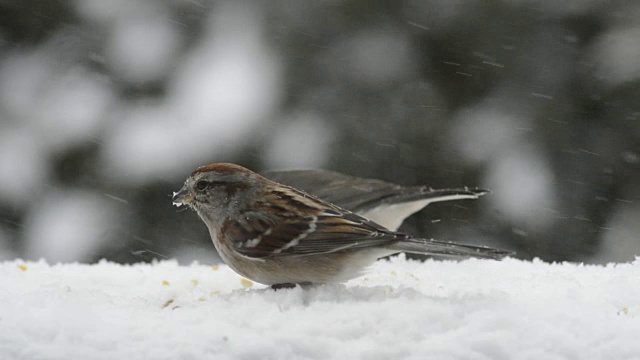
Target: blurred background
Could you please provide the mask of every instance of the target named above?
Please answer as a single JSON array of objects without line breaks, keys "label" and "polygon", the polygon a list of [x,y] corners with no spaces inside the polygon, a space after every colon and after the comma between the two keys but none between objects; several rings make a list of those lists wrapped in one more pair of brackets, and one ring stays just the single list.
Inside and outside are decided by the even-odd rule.
[{"label": "blurred background", "polygon": [[90,262],[103,258],[124,263],[170,258],[211,263],[219,261],[204,225],[191,210],[182,212],[171,205],[170,196],[196,166],[217,161],[235,162],[255,170],[295,168],[322,168],[409,185],[428,185],[435,188],[467,186],[488,188],[493,192],[479,200],[433,204],[408,220],[400,230],[426,237],[516,249],[519,258],[596,263],[631,261],[640,249],[640,1],[568,0],[299,1],[295,0],[254,1],[100,0],[54,1],[0,0],[0,259],[16,258]]}]

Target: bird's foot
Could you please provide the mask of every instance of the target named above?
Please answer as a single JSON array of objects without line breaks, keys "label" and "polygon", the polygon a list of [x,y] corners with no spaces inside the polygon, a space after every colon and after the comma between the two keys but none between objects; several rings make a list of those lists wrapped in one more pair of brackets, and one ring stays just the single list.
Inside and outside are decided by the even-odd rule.
[{"label": "bird's foot", "polygon": [[275,290],[285,289],[294,288],[296,287],[296,284],[292,283],[280,283],[282,284],[277,284],[271,285],[271,288]]},{"label": "bird's foot", "polygon": [[311,286],[311,283],[305,282],[303,283],[284,283],[271,285],[271,288],[275,290],[296,288],[294,287],[298,286],[305,288]]}]

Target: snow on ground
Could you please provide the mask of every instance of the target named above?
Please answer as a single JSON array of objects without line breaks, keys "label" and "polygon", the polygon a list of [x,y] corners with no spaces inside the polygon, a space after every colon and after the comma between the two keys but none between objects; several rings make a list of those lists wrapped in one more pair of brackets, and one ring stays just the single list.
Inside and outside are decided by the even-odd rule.
[{"label": "snow on ground", "polygon": [[603,266],[530,262],[510,259],[500,262],[481,260],[416,262],[400,257],[376,263],[368,275],[345,284],[275,291],[242,279],[225,266],[214,267],[203,265],[180,266],[174,261],[127,266],[106,262],[90,265],[72,264],[50,265],[45,262],[8,261],[0,264],[0,359],[403,359],[640,359],[640,258],[632,263]]}]

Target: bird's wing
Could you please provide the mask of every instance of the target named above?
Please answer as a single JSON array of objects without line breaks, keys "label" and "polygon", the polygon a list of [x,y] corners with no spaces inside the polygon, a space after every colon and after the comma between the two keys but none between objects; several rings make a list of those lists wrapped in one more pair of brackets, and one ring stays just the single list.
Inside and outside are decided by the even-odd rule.
[{"label": "bird's wing", "polygon": [[494,259],[499,259],[515,254],[511,251],[473,245],[460,244],[427,239],[417,239],[401,233],[391,232],[370,221],[351,213],[338,216],[332,213],[301,217],[297,217],[279,221],[258,212],[247,212],[241,221],[225,223],[225,240],[230,242],[238,253],[248,257],[261,258],[284,256],[302,256],[360,249],[368,247],[383,247],[392,251],[413,253],[454,258],[465,258],[472,257]]},{"label": "bird's wing", "polygon": [[432,189],[426,186],[403,186],[375,179],[355,177],[327,170],[284,170],[282,171],[267,171],[262,174],[272,180],[307,192],[327,201],[359,214],[364,214],[368,211],[379,207],[425,200],[423,207],[432,202],[466,199],[475,199],[489,192],[483,189],[458,188],[446,189]]},{"label": "bird's wing", "polygon": [[265,213],[247,212],[241,221],[227,221],[223,228],[225,239],[231,243],[236,251],[245,256],[258,258],[284,256],[295,256],[310,255],[378,246],[385,246],[399,241],[409,236],[388,231],[355,214],[349,214],[345,216],[336,216],[332,214],[321,214],[302,217],[294,217],[282,219],[265,218]]},{"label": "bird's wing", "polygon": [[245,256],[258,258],[284,256],[301,256],[349,250],[368,247],[385,246],[411,237],[409,235],[394,232],[360,216],[289,187],[287,190],[273,195],[272,199],[265,199],[262,205],[263,209],[255,209],[243,212],[236,220],[228,219],[221,228],[220,236],[230,243],[239,253]]},{"label": "bird's wing", "polygon": [[375,179],[359,178],[332,171],[324,170],[314,170],[296,170],[268,171],[263,173],[264,176],[272,180],[307,192],[329,202],[350,210],[356,212],[368,208],[367,204],[377,202],[382,198],[395,194],[399,190],[403,187]]}]

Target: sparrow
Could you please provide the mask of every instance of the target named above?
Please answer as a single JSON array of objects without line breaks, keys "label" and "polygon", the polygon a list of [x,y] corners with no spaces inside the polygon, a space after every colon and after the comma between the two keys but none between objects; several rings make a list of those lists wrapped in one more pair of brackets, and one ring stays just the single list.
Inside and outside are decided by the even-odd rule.
[{"label": "sparrow", "polygon": [[251,280],[277,288],[289,287],[297,285],[321,284],[342,282],[362,275],[371,264],[380,258],[402,252],[436,255],[458,258],[472,257],[500,259],[513,253],[509,251],[479,246],[461,244],[418,238],[392,230],[364,217],[298,189],[276,182],[238,165],[229,163],[214,163],[199,167],[192,172],[180,190],[173,195],[173,203],[178,206],[186,205],[195,211],[207,226],[214,245],[224,262],[237,273]]}]

